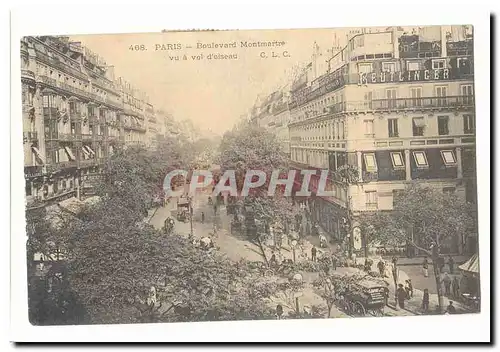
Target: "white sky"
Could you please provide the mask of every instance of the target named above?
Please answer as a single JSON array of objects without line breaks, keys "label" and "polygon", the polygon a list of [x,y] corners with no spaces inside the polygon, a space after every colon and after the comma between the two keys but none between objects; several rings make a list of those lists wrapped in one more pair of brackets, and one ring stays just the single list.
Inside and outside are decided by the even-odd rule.
[{"label": "white sky", "polygon": [[[114,65],[116,77],[122,76],[136,88],[146,92],[154,106],[171,112],[176,120],[190,119],[202,131],[208,130],[220,134],[229,129],[238,121],[241,115],[247,113],[259,95],[263,96],[271,92],[285,82],[285,78],[292,70],[292,66],[298,63],[304,64],[310,61],[314,42],[324,51],[332,47],[335,33],[343,47],[349,29],[318,29],[302,30],[232,31],[186,32],[72,36],[71,40],[78,41],[104,59],[108,65]],[[190,56],[202,53],[206,55],[213,53],[238,53],[238,60],[229,60],[193,61]],[[286,41],[285,46],[274,48],[240,48],[241,40],[256,41]],[[239,47],[232,49],[196,49],[197,41],[205,43],[222,43],[236,41]],[[184,49],[176,51],[155,51],[155,45],[168,43],[181,43]],[[286,50],[290,54],[289,58],[272,58],[262,59],[258,56],[263,50],[271,57],[271,50],[280,55]],[[148,51],[130,51],[129,47],[136,44],[144,44]],[[181,55],[188,55],[188,60],[172,61],[167,56]],[[184,45],[191,45],[193,49],[185,49]]]}]

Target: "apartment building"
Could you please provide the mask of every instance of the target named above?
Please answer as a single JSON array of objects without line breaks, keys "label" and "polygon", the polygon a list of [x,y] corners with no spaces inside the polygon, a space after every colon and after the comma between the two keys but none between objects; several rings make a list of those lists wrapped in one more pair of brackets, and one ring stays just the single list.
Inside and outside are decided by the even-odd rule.
[{"label": "apartment building", "polygon": [[42,207],[50,203],[56,203],[72,197],[80,198],[91,191],[93,179],[101,176],[102,166],[105,160],[119,144],[147,143],[146,117],[151,118],[152,106],[146,103],[145,95],[134,89],[122,79],[115,80],[113,67],[108,65],[97,55],[66,37],[24,37],[21,41],[21,65],[23,124],[23,138],[27,209]]},{"label": "apartment building", "polygon": [[272,93],[263,100],[260,105],[253,108],[250,113],[250,120],[255,124],[266,129],[271,133],[275,135],[276,139],[280,145],[282,150],[286,155],[290,156],[290,145],[288,125],[290,121],[290,111],[288,107],[289,95],[289,89],[286,87]]},{"label": "apartment building", "polygon": [[[392,210],[395,195],[409,183],[419,183],[438,188],[445,192],[455,192],[471,202],[476,201],[475,158],[475,130],[473,44],[473,36],[454,28],[450,34],[440,27],[429,27],[411,35],[395,29],[386,32],[364,33],[352,37],[344,48],[330,58],[328,72],[310,81],[305,73],[293,83],[289,106],[292,121],[289,126],[291,155],[292,163],[299,169],[327,169],[334,171],[348,164],[360,171],[357,184],[344,185],[330,177],[325,188],[333,192],[333,197],[316,196],[320,175],[311,178],[311,202],[313,216],[332,237],[341,241],[348,235],[343,227],[349,208],[354,216],[350,232],[353,249],[360,252],[364,246],[364,240],[355,218],[365,211]],[[447,245],[448,252],[459,253],[475,247],[476,234],[470,234],[469,238]]]}]

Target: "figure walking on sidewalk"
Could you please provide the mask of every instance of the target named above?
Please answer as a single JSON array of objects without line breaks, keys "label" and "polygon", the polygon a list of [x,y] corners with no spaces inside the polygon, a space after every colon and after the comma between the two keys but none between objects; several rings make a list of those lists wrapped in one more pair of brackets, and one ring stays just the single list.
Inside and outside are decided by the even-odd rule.
[{"label": "figure walking on sidewalk", "polygon": [[317,251],[315,247],[313,246],[311,250],[311,258],[313,262],[316,262],[317,256]]}]

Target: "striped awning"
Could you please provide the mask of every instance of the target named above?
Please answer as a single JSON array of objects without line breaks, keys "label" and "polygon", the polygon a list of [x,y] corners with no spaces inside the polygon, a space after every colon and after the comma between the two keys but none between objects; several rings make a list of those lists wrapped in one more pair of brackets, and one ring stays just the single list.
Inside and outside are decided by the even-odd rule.
[{"label": "striped awning", "polygon": [[33,146],[31,147],[37,157],[38,158],[39,158],[43,165],[44,163],[45,165],[45,159],[42,155],[41,152],[35,147]]},{"label": "striped awning", "polygon": [[71,161],[74,161],[75,160],[75,156],[73,154],[71,150],[67,145],[66,147],[64,147],[65,150],[69,157]]},{"label": "striped awning", "polygon": [[459,266],[459,270],[460,269],[467,272],[474,273],[479,273],[479,259],[477,254],[474,254],[468,261],[463,264]]}]

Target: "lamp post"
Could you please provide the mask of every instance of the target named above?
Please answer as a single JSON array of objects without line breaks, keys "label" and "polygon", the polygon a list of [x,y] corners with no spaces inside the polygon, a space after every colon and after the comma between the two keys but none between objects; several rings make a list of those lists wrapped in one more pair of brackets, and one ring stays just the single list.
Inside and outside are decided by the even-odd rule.
[{"label": "lamp post", "polygon": [[192,237],[193,235],[193,213],[192,200],[189,201],[190,213],[190,231]]},{"label": "lamp post", "polygon": [[[299,298],[300,297],[304,294],[300,291],[295,291],[297,292],[294,292],[295,303],[296,313],[299,314],[300,314]],[[303,280],[302,274],[298,273],[293,276],[292,281],[299,286],[300,285],[302,284]]]},{"label": "lamp post", "polygon": [[292,240],[290,244],[291,244],[293,256],[293,262],[296,263],[296,247],[298,243],[297,240]]}]

